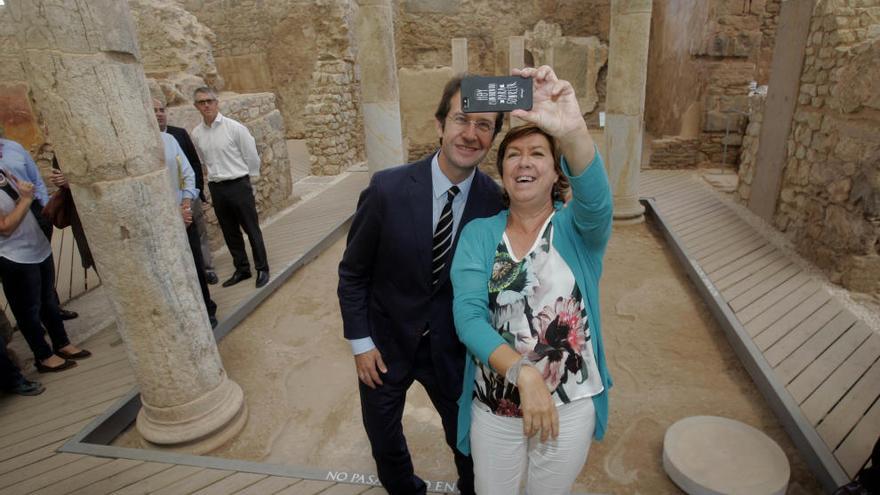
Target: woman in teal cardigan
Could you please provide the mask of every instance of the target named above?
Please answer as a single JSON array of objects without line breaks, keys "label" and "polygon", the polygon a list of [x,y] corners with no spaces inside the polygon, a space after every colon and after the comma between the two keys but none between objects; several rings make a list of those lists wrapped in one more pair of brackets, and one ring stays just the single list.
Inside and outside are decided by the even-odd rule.
[{"label": "woman in teal cardigan", "polygon": [[[533,110],[512,113],[529,124],[510,130],[500,146],[497,165],[510,207],[493,217],[471,221],[462,231],[451,270],[456,331],[468,350],[462,396],[459,401],[458,449],[474,457],[476,491],[482,495],[519,493],[522,475],[526,474],[526,493],[567,494],[585,462],[592,438],[602,439],[608,423],[608,392],[612,384],[605,361],[600,324],[598,287],[604,253],[611,233],[612,198],[604,166],[582,116],[571,84],[558,79],[550,66],[513,71],[534,81]],[[572,199],[564,207],[561,201],[570,183]]]}]

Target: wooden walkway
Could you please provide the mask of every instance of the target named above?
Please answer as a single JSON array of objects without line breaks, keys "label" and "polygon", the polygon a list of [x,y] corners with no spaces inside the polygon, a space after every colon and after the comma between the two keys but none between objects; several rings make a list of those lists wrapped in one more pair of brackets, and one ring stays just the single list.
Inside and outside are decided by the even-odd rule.
[{"label": "wooden walkway", "polygon": [[[3,495],[31,494],[59,495],[64,494],[88,495],[181,494],[217,495],[228,494],[330,495],[385,494],[383,489],[363,484],[346,484],[248,472],[244,470],[210,468],[190,460],[195,457],[163,454],[168,460],[164,462],[58,452],[69,439],[94,423],[95,419],[129,396],[136,383],[118,335],[111,328],[83,343],[95,355],[72,370],[57,374],[38,375],[30,369],[25,374],[46,384],[46,392],[36,397],[1,396],[0,401],[0,491]],[[247,281],[226,290],[212,285],[212,294],[218,303],[222,327],[231,328],[300,266],[316,255],[328,238],[341,231],[353,211],[359,193],[368,181],[367,172],[361,171],[344,175],[321,194],[272,219],[263,228],[274,277],[268,286],[258,291]],[[215,257],[221,279],[231,274],[231,261],[227,252]],[[30,355],[25,347],[20,347],[19,356]],[[22,339],[17,337],[16,348]]]},{"label": "wooden walkway", "polygon": [[648,171],[642,175],[641,197],[652,198],[652,207],[665,226],[667,237],[678,245],[698,286],[703,285],[706,299],[717,302],[716,316],[729,319],[728,336],[755,381],[826,488],[842,484],[864,465],[880,432],[880,335],[855,315],[816,278],[806,271],[720,199],[697,174],[679,171]]},{"label": "wooden walkway", "polygon": [[[653,198],[650,203],[665,232],[717,317],[729,322],[723,325],[751,375],[827,488],[849,477],[864,463],[880,430],[880,338],[809,274],[741,218],[698,178],[687,172],[650,172],[643,174],[642,196]],[[39,376],[48,390],[38,397],[0,396],[0,493],[7,494],[324,494],[383,494],[385,490],[365,484],[338,483],[279,474],[226,460],[128,449],[153,454],[144,457],[103,454],[99,451],[58,452],[63,446],[78,442],[111,409],[130,398],[135,381],[115,330],[104,331],[84,344],[96,354],[67,373]],[[267,287],[256,291],[248,281],[228,289],[212,287],[220,312],[219,337],[231,329],[300,266],[316,255],[330,236],[342,230],[367,179],[366,172],[354,172],[338,180],[323,193],[274,218],[263,227],[274,277]],[[228,254],[219,253],[216,262],[221,279],[232,272]]]}]

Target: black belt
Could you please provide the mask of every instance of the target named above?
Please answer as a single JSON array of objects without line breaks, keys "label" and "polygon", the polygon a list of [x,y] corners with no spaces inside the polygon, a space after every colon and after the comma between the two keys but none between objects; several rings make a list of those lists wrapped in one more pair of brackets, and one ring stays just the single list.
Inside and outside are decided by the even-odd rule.
[{"label": "black belt", "polygon": [[218,180],[214,181],[210,181],[209,183],[218,184],[222,184],[231,183],[249,178],[249,175],[243,175],[243,176],[231,179]]}]

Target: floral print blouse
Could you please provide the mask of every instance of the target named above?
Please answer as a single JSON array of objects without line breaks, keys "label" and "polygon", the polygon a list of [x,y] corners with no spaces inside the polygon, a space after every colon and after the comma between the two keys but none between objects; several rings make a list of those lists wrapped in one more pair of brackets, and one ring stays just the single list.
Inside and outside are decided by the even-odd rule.
[{"label": "floral print blouse", "polygon": [[[506,232],[496,249],[492,272],[489,282],[489,307],[491,324],[508,343],[531,361],[541,374],[557,406],[600,393],[603,389],[593,354],[584,297],[577,286],[572,271],[552,245],[553,228],[551,215],[545,223],[535,243],[522,260],[515,260]],[[478,369],[475,379],[475,394],[478,406],[502,416],[522,417],[518,390],[490,367],[474,358]]]}]

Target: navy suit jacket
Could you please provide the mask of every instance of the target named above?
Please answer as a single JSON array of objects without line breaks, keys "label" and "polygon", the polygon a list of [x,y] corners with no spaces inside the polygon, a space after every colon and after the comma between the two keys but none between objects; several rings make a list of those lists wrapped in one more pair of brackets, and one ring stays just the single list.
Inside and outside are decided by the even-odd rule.
[{"label": "navy suit jacket", "polygon": [[[452,252],[436,287],[432,287],[431,266],[432,236],[432,195],[431,156],[420,161],[377,172],[361,195],[349,233],[347,246],[339,267],[338,294],[346,339],[371,337],[389,369],[387,377],[394,382],[411,369],[422,334],[428,327],[434,368],[445,392],[456,398],[460,394],[465,355],[464,346],[457,340],[452,317],[452,288],[449,276]],[[471,219],[495,215],[502,206],[500,189],[491,179],[477,169],[453,243],[453,253],[463,226]]]}]

